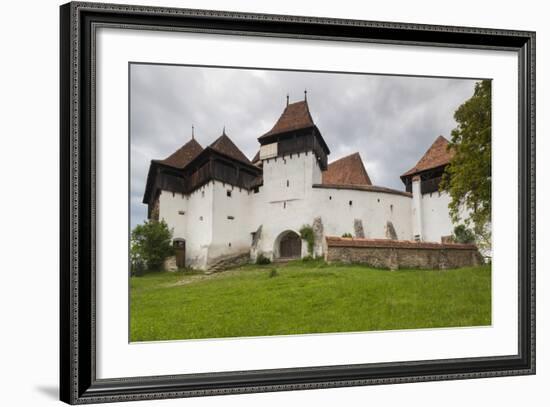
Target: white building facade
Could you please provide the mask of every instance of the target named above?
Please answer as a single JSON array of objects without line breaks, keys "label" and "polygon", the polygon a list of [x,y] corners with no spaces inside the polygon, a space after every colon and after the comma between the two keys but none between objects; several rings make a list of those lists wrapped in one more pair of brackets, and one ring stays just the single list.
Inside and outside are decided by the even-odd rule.
[{"label": "white building facade", "polygon": [[[194,138],[166,159],[151,161],[143,203],[148,205],[150,219],[165,220],[173,232],[173,237],[185,241],[185,266],[201,269],[207,269],[231,257],[249,255],[250,261],[255,261],[260,254],[272,260],[324,255],[325,236],[349,236],[368,239],[386,239],[440,242],[452,234],[453,227],[448,210],[449,196],[436,190],[442,173],[451,156],[446,150],[447,141],[440,136],[417,164],[401,177],[406,189],[402,191],[372,185],[359,154],[354,154],[328,164],[329,149],[311,118],[306,100],[287,105],[273,129],[259,138],[260,148],[253,160],[248,160],[225,133],[208,147],[202,148]],[[300,238],[300,229],[304,226],[312,227],[315,236],[313,252],[309,252],[307,242]]]}]

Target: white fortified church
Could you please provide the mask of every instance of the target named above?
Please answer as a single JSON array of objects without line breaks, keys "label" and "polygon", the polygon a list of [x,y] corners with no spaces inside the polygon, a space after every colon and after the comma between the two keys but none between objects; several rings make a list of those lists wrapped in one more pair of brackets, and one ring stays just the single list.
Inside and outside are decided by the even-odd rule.
[{"label": "white fortified church", "polygon": [[400,177],[405,187],[403,191],[373,185],[358,152],[328,164],[329,147],[312,119],[306,99],[289,105],[287,97],[287,105],[272,129],[258,138],[259,150],[251,162],[231,140],[225,132],[209,146],[203,148],[194,137],[167,158],[151,161],[143,202],[148,205],[148,219],[164,219],[173,231],[173,237],[184,250],[185,266],[203,269],[212,268],[226,259],[241,258],[254,261],[259,254],[274,260],[281,258],[298,258],[308,255],[308,244],[300,238],[299,231],[303,225],[311,225],[315,236],[313,256],[325,256],[327,237],[348,234],[361,240],[384,239],[413,242],[445,242],[453,229],[448,208],[450,197],[437,191],[442,174],[452,155],[447,149],[448,140],[439,136],[415,166]]}]

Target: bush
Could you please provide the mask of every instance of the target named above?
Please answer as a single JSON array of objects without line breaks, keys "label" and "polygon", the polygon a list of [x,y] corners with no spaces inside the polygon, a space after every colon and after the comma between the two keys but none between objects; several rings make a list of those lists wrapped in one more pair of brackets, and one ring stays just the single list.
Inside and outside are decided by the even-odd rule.
[{"label": "bush", "polygon": [[172,246],[172,233],[163,219],[161,222],[150,220],[141,225],[137,225],[131,233],[131,253],[132,261],[135,266],[137,271],[141,266],[137,265],[141,262],[145,265],[148,270],[158,270],[162,268],[163,263],[166,258],[174,254],[174,250]]},{"label": "bush", "polygon": [[132,259],[131,262],[131,276],[135,276],[140,277],[144,275],[145,274],[146,266],[145,262],[141,259],[137,258],[138,259]]},{"label": "bush", "polygon": [[309,262],[315,260],[311,255],[309,255],[302,258],[303,263],[304,262]]},{"label": "bush", "polygon": [[453,240],[457,243],[461,243],[466,244],[475,243],[475,236],[474,232],[466,227],[466,226],[462,224],[455,227],[453,233]]},{"label": "bush", "polygon": [[278,276],[278,272],[276,268],[272,268],[270,271],[269,276],[269,278],[273,278],[277,276]]},{"label": "bush", "polygon": [[266,265],[271,263],[271,260],[267,257],[262,254],[260,254],[257,256],[256,263],[258,265]]},{"label": "bush", "polygon": [[340,237],[345,238],[353,238],[352,234],[350,233],[345,233]]},{"label": "bush", "polygon": [[310,256],[313,255],[314,243],[314,235],[313,228],[309,225],[303,225],[299,232],[302,239],[306,241],[307,243],[308,248],[308,252]]}]

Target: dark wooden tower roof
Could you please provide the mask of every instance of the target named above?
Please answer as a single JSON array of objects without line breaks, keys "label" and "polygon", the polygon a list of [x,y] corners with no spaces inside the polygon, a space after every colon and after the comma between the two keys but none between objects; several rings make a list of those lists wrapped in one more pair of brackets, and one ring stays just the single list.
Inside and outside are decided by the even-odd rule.
[{"label": "dark wooden tower roof", "polygon": [[310,113],[308,105],[306,100],[295,102],[296,103],[287,104],[283,112],[271,130],[259,137],[259,141],[272,135],[286,133],[292,131],[314,127],[314,123]]},{"label": "dark wooden tower roof", "polygon": [[209,147],[218,152],[232,158],[250,165],[251,163],[250,161],[244,154],[233,142],[226,134],[224,128],[222,135],[215,140]]},{"label": "dark wooden tower roof", "polygon": [[166,158],[162,160],[154,160],[152,161],[162,164],[167,165],[174,168],[183,169],[188,164],[203,151],[202,146],[193,138],[190,140],[177,150]]},{"label": "dark wooden tower roof", "polygon": [[357,152],[328,164],[327,170],[322,173],[322,184],[343,185],[373,185],[366,170],[362,160],[360,154]]},{"label": "dark wooden tower roof", "polygon": [[442,136],[438,136],[437,138],[413,168],[401,175],[401,178],[407,178],[422,172],[447,165],[450,161],[454,154],[453,151],[448,149],[449,141]]}]

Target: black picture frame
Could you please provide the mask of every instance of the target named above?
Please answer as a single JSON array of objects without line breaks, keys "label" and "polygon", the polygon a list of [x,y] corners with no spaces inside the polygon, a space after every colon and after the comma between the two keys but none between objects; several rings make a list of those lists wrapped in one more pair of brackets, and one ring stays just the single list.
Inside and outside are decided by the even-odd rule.
[{"label": "black picture frame", "polygon": [[[427,25],[199,10],[74,2],[60,6],[60,188],[60,399],[71,404],[92,403],[320,388],[535,374],[535,32]],[[519,164],[518,168],[519,232],[518,294],[519,302],[519,348],[517,354],[507,356],[330,366],[199,374],[103,379],[96,379],[95,316],[95,148],[94,141],[95,83],[93,39],[96,27],[107,25],[136,29],[175,30],[258,36],[369,42],[408,45],[515,51],[519,58]]]}]

